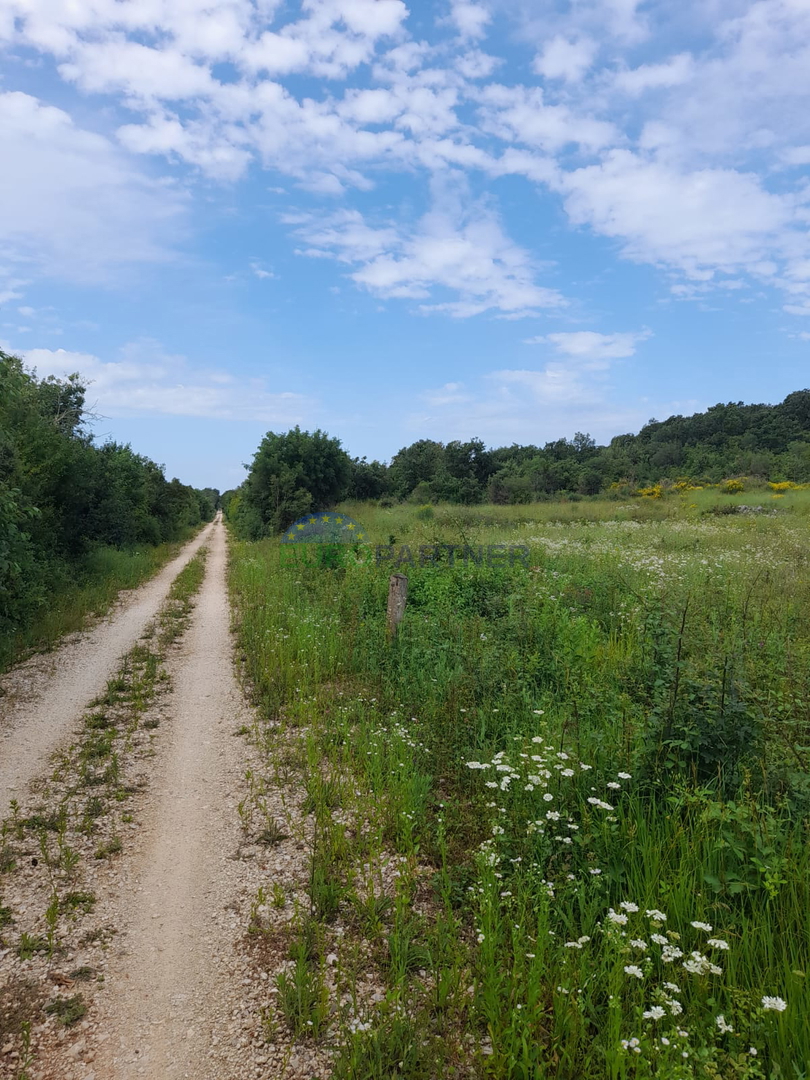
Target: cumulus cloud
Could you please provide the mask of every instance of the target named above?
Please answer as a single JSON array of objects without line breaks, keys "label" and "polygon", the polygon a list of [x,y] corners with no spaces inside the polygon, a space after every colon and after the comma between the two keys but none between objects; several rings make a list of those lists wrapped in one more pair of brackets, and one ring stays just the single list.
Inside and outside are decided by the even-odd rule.
[{"label": "cumulus cloud", "polygon": [[[174,186],[147,178],[121,150],[104,137],[76,126],[67,113],[22,92],[0,93],[0,156],[7,166],[0,171],[0,239],[6,264],[76,281],[97,281],[128,264],[161,261],[171,258],[169,242],[178,237],[186,201]],[[19,297],[18,281],[4,289],[0,276],[0,290]]]},{"label": "cumulus cloud", "polygon": [[[16,92],[0,94],[0,152],[16,166],[0,183],[0,242],[12,251],[0,294],[18,300],[24,279],[43,271],[90,277],[117,265],[166,257],[185,206],[177,181],[156,182],[132,165],[137,153],[219,182],[236,183],[254,166],[284,174],[313,198],[348,199],[382,189],[385,174],[433,179],[459,170],[491,177],[521,175],[561,202],[571,224],[613,239],[626,258],[650,263],[693,283],[750,274],[785,290],[788,313],[802,313],[810,299],[810,282],[793,272],[809,255],[810,193],[800,171],[810,160],[810,7],[798,0],[685,1],[674,17],[640,0],[585,0],[563,5],[498,5],[499,18],[518,18],[517,34],[537,77],[493,79],[501,63],[491,5],[481,0],[448,0],[436,21],[455,34],[418,29],[403,0],[209,0],[203,8],[192,0],[93,0],[92,4],[6,0],[0,15],[0,44],[49,56],[63,80],[98,105],[119,143],[74,122],[66,112]],[[538,290],[529,254],[505,239],[495,211],[473,208],[467,217],[441,222],[435,214],[410,230],[396,226],[396,241],[353,266],[354,282],[382,297],[405,296],[453,316],[491,309],[506,314],[549,307],[554,297]],[[321,226],[356,233],[354,223],[321,219]],[[457,295],[448,299],[432,295],[443,287]],[[378,201],[377,217],[391,215]]]},{"label": "cumulus cloud", "polygon": [[472,0],[451,0],[451,11],[450,18],[463,38],[479,39],[485,36],[487,25],[491,19],[491,15],[487,7],[480,3],[472,2]]},{"label": "cumulus cloud", "polygon": [[536,73],[550,79],[561,79],[571,82],[578,82],[591,66],[597,51],[596,43],[586,36],[572,41],[561,35],[556,35],[545,44],[542,50],[535,59],[533,66]]},{"label": "cumulus cloud", "polygon": [[[437,192],[433,209],[410,228],[392,223],[370,226],[358,211],[343,211],[324,217],[305,215],[285,218],[306,245],[301,253],[315,257],[331,257],[355,267],[348,276],[357,284],[383,299],[406,299],[422,301],[418,309],[424,312],[442,312],[461,319],[488,311],[518,317],[564,306],[565,300],[557,290],[536,284],[537,269],[528,253],[507,237],[496,214],[482,204],[463,205],[458,192],[452,187]],[[450,299],[441,299],[442,292],[451,293]]]},{"label": "cumulus cloud", "polygon": [[742,269],[766,275],[770,268],[769,255],[787,250],[794,213],[793,200],[787,195],[768,193],[757,176],[728,169],[706,169],[687,172],[627,150],[613,150],[599,163],[561,174],[559,183],[571,222],[589,226],[599,233],[620,240],[624,253],[632,259],[675,267],[694,277],[710,276],[717,271],[733,273]]},{"label": "cumulus cloud", "polygon": [[607,366],[610,360],[633,356],[639,343],[652,336],[652,332],[647,329],[637,332],[624,332],[605,334],[589,331],[559,332],[526,339],[525,344],[551,344],[558,354],[586,364],[591,367]]},{"label": "cumulus cloud", "polygon": [[252,420],[284,426],[305,423],[313,414],[314,402],[302,395],[267,386],[266,380],[257,378],[237,381],[227,372],[203,368],[188,361],[186,357],[167,354],[157,342],[146,339],[124,345],[115,359],[105,360],[93,354],[42,348],[25,349],[20,354],[28,366],[36,368],[39,376],[55,375],[59,377],[78,371],[89,384],[87,398],[97,412],[111,416],[129,416],[166,415],[234,420]]}]

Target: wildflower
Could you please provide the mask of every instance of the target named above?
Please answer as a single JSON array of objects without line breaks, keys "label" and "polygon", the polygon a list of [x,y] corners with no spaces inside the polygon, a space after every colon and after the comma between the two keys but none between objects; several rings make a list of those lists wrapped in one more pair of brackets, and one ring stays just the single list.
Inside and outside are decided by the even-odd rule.
[{"label": "wildflower", "polygon": [[643,950],[646,950],[648,947],[647,943],[643,940],[639,939],[632,939],[629,944],[633,947]]},{"label": "wildflower", "polygon": [[545,792],[543,796],[544,801],[553,801],[553,796],[550,792]]},{"label": "wildflower", "polygon": [[666,999],[666,1004],[670,1011],[671,1015],[678,1016],[683,1013],[683,1007],[680,1002],[675,999]]},{"label": "wildflower", "polygon": [[610,922],[622,925],[625,925],[628,921],[627,915],[620,913],[616,913],[611,907],[607,917]]},{"label": "wildflower", "polygon": [[670,1044],[670,1040],[664,1036],[663,1035],[660,1039],[661,1044],[665,1046],[669,1046]]},{"label": "wildflower", "polygon": [[656,909],[648,909],[644,912],[648,917],[655,921],[661,922],[665,922],[667,920],[667,916],[662,912]]},{"label": "wildflower", "polygon": [[525,954],[527,958],[532,959],[536,958],[536,954],[527,952],[526,954]]},{"label": "wildflower", "polygon": [[750,1056],[755,1057],[756,1057],[758,1052],[756,1048],[752,1046],[753,1047],[750,1047],[748,1052]]},{"label": "wildflower", "polygon": [[678,994],[681,992],[679,986],[671,982],[664,982],[664,988],[668,990],[672,993]]},{"label": "wildflower", "polygon": [[663,963],[670,963],[683,956],[683,952],[676,946],[668,944],[662,949],[661,959]]},{"label": "wildflower", "polygon": [[654,932],[651,936],[651,940],[655,943],[661,945],[668,945],[668,939],[664,936]]},{"label": "wildflower", "polygon": [[610,789],[616,790],[620,790],[621,786],[619,783],[613,782],[608,782],[606,786]]},{"label": "wildflower", "polygon": [[567,753],[563,752],[559,752],[555,755],[561,760],[568,760],[569,756]]},{"label": "wildflower", "polygon": [[728,950],[730,945],[724,940],[715,938],[707,939],[707,945],[711,947],[723,950]]},{"label": "wildflower", "polygon": [[635,903],[627,901],[623,901],[619,904],[621,908],[626,911],[632,913],[638,912],[639,908]]},{"label": "wildflower", "polygon": [[715,1018],[715,1022],[721,1034],[732,1033],[734,1028],[728,1023],[722,1013]]},{"label": "wildflower", "polygon": [[769,1010],[783,1012],[787,1007],[786,1001],[780,997],[767,996],[763,996],[762,1001],[762,1006],[764,1010]]},{"label": "wildflower", "polygon": [[559,812],[550,810],[546,812],[546,819],[553,821],[558,821],[561,816]]},{"label": "wildflower", "polygon": [[534,712],[534,714],[538,715],[542,715],[544,714],[544,710],[536,709],[532,711]]},{"label": "wildflower", "polygon": [[483,943],[485,939],[485,935],[483,933],[479,932],[477,935],[477,942],[479,943]]},{"label": "wildflower", "polygon": [[636,965],[628,965],[624,966],[624,972],[628,975],[641,979],[643,978],[643,973],[640,967]]},{"label": "wildflower", "polygon": [[590,804],[609,811],[615,809],[611,805],[595,797],[589,797],[586,801]]},{"label": "wildflower", "polygon": [[470,769],[477,770],[490,768],[489,764],[477,762],[478,761],[470,761],[466,762],[466,766]]},{"label": "wildflower", "polygon": [[633,1050],[636,1054],[640,1053],[639,1038],[633,1038],[629,1040],[622,1040],[621,1045],[624,1050]]},{"label": "wildflower", "polygon": [[619,772],[617,775],[619,779],[624,779],[622,780],[630,779],[632,775],[626,772]]},{"label": "wildflower", "polygon": [[704,922],[696,921],[692,921],[690,925],[697,929],[703,930],[707,932],[711,932],[713,928],[710,924]]},{"label": "wildflower", "polygon": [[578,941],[565,942],[564,948],[571,948],[582,949],[583,945]]},{"label": "wildflower", "polygon": [[574,769],[566,768],[561,771],[561,775],[566,777],[570,777],[574,775]]},{"label": "wildflower", "polygon": [[579,764],[581,769],[586,771],[592,769],[592,766],[588,764],[580,762]]},{"label": "wildflower", "polygon": [[597,868],[590,868],[588,872],[592,875],[598,875],[602,873],[601,869]]},{"label": "wildflower", "polygon": [[646,1018],[656,1020],[660,1019],[666,1015],[666,1010],[660,1006],[654,1006],[643,1013],[643,1018]]}]

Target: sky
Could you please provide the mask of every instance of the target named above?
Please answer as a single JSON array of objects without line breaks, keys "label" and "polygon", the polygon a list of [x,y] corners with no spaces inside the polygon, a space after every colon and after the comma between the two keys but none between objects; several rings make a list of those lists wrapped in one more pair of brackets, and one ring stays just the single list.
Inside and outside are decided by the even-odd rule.
[{"label": "sky", "polygon": [[385,460],[416,439],[483,439],[488,446],[543,442],[584,431],[601,442],[675,413],[689,414],[720,401],[777,402],[810,381],[810,0],[288,0],[0,0],[0,347],[21,356],[41,376],[79,371],[85,378],[97,436],[129,443],[187,483],[224,489],[238,485],[264,433],[299,426],[337,435],[350,454]]}]

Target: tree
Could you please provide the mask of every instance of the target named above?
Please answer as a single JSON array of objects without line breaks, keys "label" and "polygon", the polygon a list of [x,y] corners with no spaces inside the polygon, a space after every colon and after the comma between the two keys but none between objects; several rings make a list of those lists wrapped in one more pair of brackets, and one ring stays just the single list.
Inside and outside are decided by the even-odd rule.
[{"label": "tree", "polygon": [[268,433],[257,450],[244,485],[237,525],[241,532],[253,538],[282,531],[299,517],[311,510],[331,509],[344,494],[350,477],[351,461],[338,440],[319,429],[311,434],[296,427],[284,434]]}]

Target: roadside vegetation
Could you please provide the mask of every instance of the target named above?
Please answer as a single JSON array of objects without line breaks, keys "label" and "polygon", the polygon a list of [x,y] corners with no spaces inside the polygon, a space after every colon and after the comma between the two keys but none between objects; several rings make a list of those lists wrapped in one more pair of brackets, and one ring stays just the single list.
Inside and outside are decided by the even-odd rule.
[{"label": "roadside vegetation", "polygon": [[[400,566],[378,561],[360,544],[333,568],[280,561],[278,539],[234,543],[231,576],[241,655],[260,712],[268,775],[303,787],[310,863],[308,904],[298,908],[267,998],[267,1038],[328,1050],[331,1075],[346,1080],[444,1077],[702,1080],[807,1077],[810,1052],[807,913],[810,909],[810,568],[807,545],[810,492],[763,487],[759,492],[701,491],[513,507],[343,505],[375,544],[414,556]],[[409,576],[408,608],[394,641],[385,632],[389,573],[395,568]],[[529,566],[479,564],[471,553],[495,543],[529,547]],[[273,904],[284,905],[283,889],[270,880],[257,901],[252,933],[271,935]],[[439,547],[439,558],[420,566],[419,550]]]},{"label": "roadside vegetation", "polygon": [[219,493],[212,489],[200,491],[164,476],[163,468],[124,445],[109,441],[99,446],[89,433],[84,386],[78,374],[65,380],[39,379],[16,358],[0,351],[0,672],[31,647],[49,647],[59,635],[82,626],[88,616],[105,610],[121,588],[134,587],[156,570],[175,551],[174,543],[188,538],[199,525],[213,517]]}]

